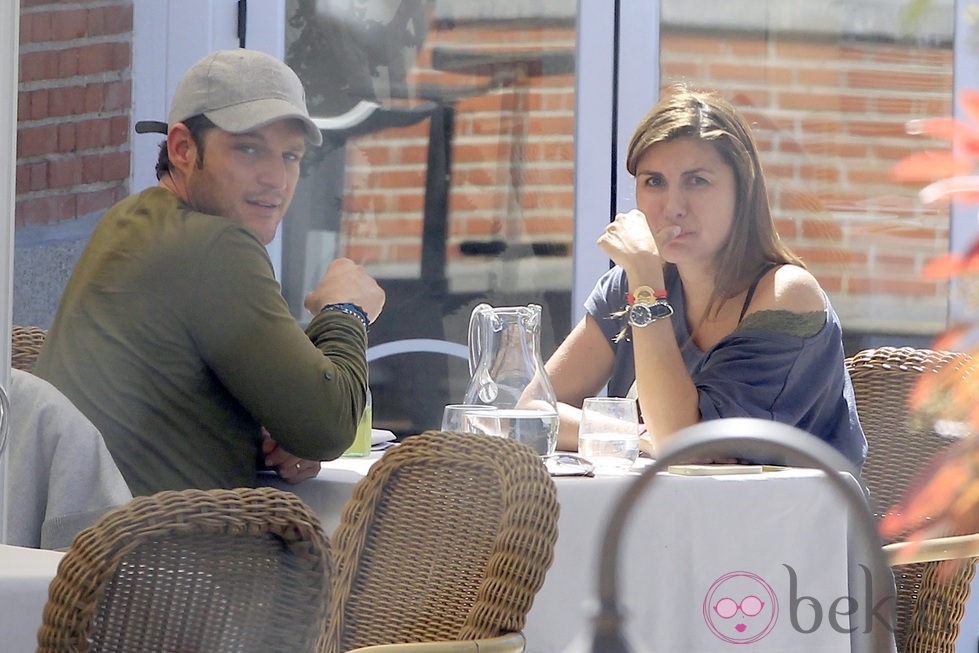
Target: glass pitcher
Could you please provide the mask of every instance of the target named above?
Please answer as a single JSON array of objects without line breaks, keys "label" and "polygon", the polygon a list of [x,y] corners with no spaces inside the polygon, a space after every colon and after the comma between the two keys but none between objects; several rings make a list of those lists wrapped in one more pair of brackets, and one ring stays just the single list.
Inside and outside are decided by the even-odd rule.
[{"label": "glass pitcher", "polygon": [[550,455],[557,445],[558,418],[554,390],[546,373],[540,351],[541,306],[535,304],[513,307],[493,307],[484,303],[473,308],[469,329],[469,354],[471,378],[464,400],[466,404],[489,405],[498,408],[499,435],[522,441],[541,455]]}]

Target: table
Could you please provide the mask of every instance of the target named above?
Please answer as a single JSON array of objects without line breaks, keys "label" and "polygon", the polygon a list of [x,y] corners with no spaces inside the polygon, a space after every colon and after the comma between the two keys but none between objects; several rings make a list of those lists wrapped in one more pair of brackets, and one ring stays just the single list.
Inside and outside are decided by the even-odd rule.
[{"label": "table", "polygon": [[37,647],[37,633],[42,621],[43,608],[47,598],[48,587],[64,554],[56,551],[0,545],[0,614],[0,639],[4,653],[33,653]]},{"label": "table", "polygon": [[[803,468],[752,474],[697,476],[663,474],[657,478],[634,511],[620,558],[620,599],[628,614],[627,629],[631,641],[641,643],[636,651],[730,651],[732,644],[750,644],[752,651],[850,652],[850,628],[859,636],[869,617],[872,627],[884,627],[873,621],[864,580],[844,502],[833,491],[822,472]],[[639,471],[622,474],[554,478],[561,510],[554,562],[530,612],[525,629],[528,653],[563,652],[588,632],[596,584],[595,563],[607,512]],[[270,477],[267,483],[294,492],[314,509],[329,534],[338,526],[342,507],[356,483],[380,454],[360,459],[343,459],[325,464],[319,476],[295,486]],[[765,604],[753,617],[720,618],[715,609],[723,598],[734,598],[744,612],[754,612],[744,598],[756,594]]]},{"label": "table", "polygon": [[[821,471],[793,469],[755,474],[704,476],[660,475],[633,512],[620,559],[620,599],[628,614],[627,630],[637,652],[714,651],[730,652],[732,645],[760,635],[750,646],[751,651],[850,652],[849,627],[861,633],[876,597],[867,598],[850,521]],[[595,596],[595,561],[607,513],[636,473],[554,479],[561,508],[554,561],[524,627],[529,653],[564,652],[587,631],[591,597]],[[49,584],[63,553],[0,545],[0,635],[4,653],[33,652]],[[295,492],[318,513],[327,532],[334,532],[353,487],[379,456],[328,462],[317,477],[293,486],[271,475],[264,478],[264,483]],[[748,596],[757,595],[764,603],[754,617],[723,620],[711,611],[729,597],[745,612],[753,612]]]}]

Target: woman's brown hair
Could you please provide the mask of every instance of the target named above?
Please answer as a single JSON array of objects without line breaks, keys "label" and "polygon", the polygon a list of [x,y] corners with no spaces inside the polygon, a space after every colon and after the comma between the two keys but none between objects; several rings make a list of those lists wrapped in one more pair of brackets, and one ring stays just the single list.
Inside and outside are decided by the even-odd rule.
[{"label": "woman's brown hair", "polygon": [[743,292],[768,265],[790,263],[804,267],[802,261],[782,243],[776,231],[770,209],[766,185],[755,141],[749,126],[732,104],[712,92],[693,90],[682,84],[670,86],[661,99],[639,124],[629,144],[626,163],[627,170],[635,177],[639,161],[651,145],[682,137],[689,137],[710,143],[734,172],[736,193],[734,218],[729,239],[713,260],[715,281],[704,318],[714,309],[718,309],[726,300]]}]

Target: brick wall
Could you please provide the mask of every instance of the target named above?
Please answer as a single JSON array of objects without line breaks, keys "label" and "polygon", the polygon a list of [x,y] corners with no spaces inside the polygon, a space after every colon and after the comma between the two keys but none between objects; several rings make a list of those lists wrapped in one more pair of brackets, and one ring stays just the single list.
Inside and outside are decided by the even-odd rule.
[{"label": "brick wall", "polygon": [[133,17],[131,0],[107,0],[79,3],[21,0],[16,191],[15,217],[17,226],[57,223],[85,216],[105,209],[127,194],[130,163],[131,54]]},{"label": "brick wall", "polygon": [[669,29],[664,35],[662,53],[664,77],[703,80],[743,107],[753,123],[767,173],[772,204],[780,233],[805,260],[835,301],[847,326],[862,325],[864,329],[927,331],[941,329],[945,319],[946,285],[921,279],[922,265],[949,248],[949,215],[946,207],[923,208],[915,198],[919,186],[894,183],[889,173],[895,161],[906,154],[939,144],[905,133],[907,120],[952,114],[952,52],[950,44],[926,45],[884,41],[806,38],[797,34],[721,35]]},{"label": "brick wall", "polygon": [[[926,209],[916,204],[915,188],[892,183],[888,172],[895,159],[929,144],[903,132],[907,119],[951,114],[952,53],[949,45],[818,38],[795,34],[718,33],[665,27],[660,38],[663,81],[685,78],[696,84],[715,87],[743,108],[756,127],[780,233],[806,260],[832,296],[848,327],[939,330],[948,289],[920,278],[922,264],[948,249],[948,213],[944,208]],[[108,0],[74,3],[21,0],[21,24],[16,225],[62,224],[101,211],[129,192],[132,0]],[[463,256],[458,245],[464,240],[499,240],[564,246],[548,250],[570,258],[573,216],[574,74],[523,76],[517,74],[458,101],[453,142],[448,263],[478,262],[481,257]],[[428,130],[426,123],[352,140],[348,155],[341,254],[390,270],[400,264],[414,275],[420,254]],[[478,44],[485,49],[514,49],[537,43],[549,51],[574,48],[575,28],[565,23],[494,31],[493,25],[457,25],[429,31],[414,81],[478,89],[494,82],[490,77],[431,70],[432,48]],[[564,275],[551,287],[565,287],[571,280]]]},{"label": "brick wall", "polygon": [[[947,290],[945,284],[926,281],[919,274],[925,262],[949,249],[948,208],[923,208],[916,200],[917,187],[893,183],[889,168],[903,155],[935,144],[905,133],[906,120],[952,114],[952,52],[949,44],[928,45],[809,37],[797,34],[718,33],[664,27],[661,36],[662,79],[716,88],[743,110],[753,124],[768,177],[773,209],[781,235],[805,260],[829,292],[848,326],[931,333],[943,328]],[[554,241],[572,245],[574,75],[526,79],[458,102],[453,152],[449,262],[464,260],[458,246],[461,240],[506,237],[511,241]],[[417,260],[427,133],[425,124],[356,140],[349,156],[345,254],[366,262],[402,260],[407,266]],[[558,26],[544,33],[498,32],[454,26],[448,31],[429,31],[418,81],[477,86],[488,80],[429,70],[431,48],[478,42],[482,48],[513,48],[525,43],[544,43],[554,49],[574,47],[574,30]],[[521,150],[523,162],[511,165],[513,149]]]}]

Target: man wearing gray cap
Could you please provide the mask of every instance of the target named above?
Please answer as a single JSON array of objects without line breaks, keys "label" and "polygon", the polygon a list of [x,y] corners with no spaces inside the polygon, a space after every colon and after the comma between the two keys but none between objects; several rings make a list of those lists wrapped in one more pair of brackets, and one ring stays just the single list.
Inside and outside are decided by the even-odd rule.
[{"label": "man wearing gray cap", "polygon": [[170,489],[254,486],[258,467],[271,466],[286,480],[297,481],[317,474],[320,460],[335,458],[350,445],[364,406],[367,383],[366,330],[384,306],[384,290],[359,266],[348,259],[335,259],[304,304],[314,316],[304,333],[288,311],[265,247],[273,238],[293,196],[307,142],[318,146],[323,138],[308,114],[301,81],[282,61],[262,53],[242,49],[214,52],[193,65],[178,84],[167,123],[137,123],[137,130],[166,133],[157,167],[158,185],[121,201],[103,216],[72,273],[35,371],[55,385],[98,427],[134,496]]}]

